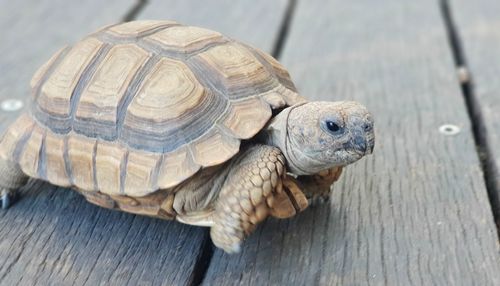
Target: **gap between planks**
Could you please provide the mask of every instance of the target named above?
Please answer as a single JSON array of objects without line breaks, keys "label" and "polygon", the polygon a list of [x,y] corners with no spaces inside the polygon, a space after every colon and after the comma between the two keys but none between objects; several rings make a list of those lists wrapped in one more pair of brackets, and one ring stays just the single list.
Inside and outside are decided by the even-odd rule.
[{"label": "gap between planks", "polygon": [[122,19],[123,22],[127,22],[130,21],[135,20],[145,6],[147,5],[148,1],[146,0],[137,0],[136,4],[133,6],[131,8],[124,16]]},{"label": "gap between planks", "polygon": [[[191,282],[192,286],[204,284],[203,283],[213,257],[214,251],[214,246],[211,240],[209,235],[207,235],[207,241],[205,241],[201,254],[194,269],[194,276]],[[285,43],[287,39],[289,28],[295,11],[297,0],[288,0],[286,11],[284,16],[274,45],[271,54],[274,58],[279,59]],[[148,0],[141,0],[141,2],[145,2]]]},{"label": "gap between planks", "polygon": [[457,69],[457,72],[465,71],[467,76],[465,80],[460,79],[460,85],[471,124],[478,157],[480,161],[488,196],[497,230],[497,235],[500,242],[500,200],[499,196],[500,186],[496,185],[495,174],[498,174],[498,167],[496,164],[491,151],[491,147],[487,140],[487,130],[485,126],[485,120],[480,109],[477,96],[475,92],[473,76],[468,68],[467,61],[463,48],[463,45],[451,12],[449,0],[440,0],[440,6],[449,42]]},{"label": "gap between planks", "polygon": [[[207,230],[206,238],[203,244],[201,253],[196,260],[196,265],[194,266],[193,273],[189,285],[201,285],[204,280],[212,259],[215,250]],[[282,21],[274,44],[272,50],[272,56],[279,59],[288,35],[289,27],[295,11],[297,0],[288,0],[285,14]],[[137,0],[136,4],[126,13],[122,19],[123,22],[132,21],[138,17],[143,9],[147,6],[148,2],[147,0]]]}]

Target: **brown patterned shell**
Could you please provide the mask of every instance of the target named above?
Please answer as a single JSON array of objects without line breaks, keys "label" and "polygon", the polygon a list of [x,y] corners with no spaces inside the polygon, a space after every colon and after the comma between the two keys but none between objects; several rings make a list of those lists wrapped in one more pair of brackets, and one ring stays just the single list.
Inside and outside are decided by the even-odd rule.
[{"label": "brown patterned shell", "polygon": [[33,101],[30,113],[20,117],[3,138],[0,156],[18,161],[24,172],[33,177],[44,179],[61,186],[74,186],[87,191],[99,190],[104,193],[115,195],[144,196],[156,190],[173,187],[191,176],[201,168],[223,163],[239,151],[240,140],[251,138],[263,127],[272,115],[271,109],[291,105],[304,100],[298,94],[286,70],[271,56],[210,30],[182,25],[169,21],[136,21],[107,27],[87,37],[73,46],[62,49],[37,71],[31,82]]}]

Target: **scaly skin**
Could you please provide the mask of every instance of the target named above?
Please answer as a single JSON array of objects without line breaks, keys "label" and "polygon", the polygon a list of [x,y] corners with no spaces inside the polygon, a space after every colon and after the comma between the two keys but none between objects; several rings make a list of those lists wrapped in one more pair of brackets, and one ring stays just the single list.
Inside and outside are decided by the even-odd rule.
[{"label": "scaly skin", "polygon": [[338,180],[342,172],[342,167],[335,167],[330,169],[324,170],[317,174],[308,176],[298,176],[299,185],[308,199],[314,199],[318,197],[325,199],[328,199],[330,195],[330,190],[333,183]]},{"label": "scaly skin", "polygon": [[281,151],[275,147],[263,145],[255,145],[246,150],[232,168],[222,188],[215,206],[214,223],[211,230],[211,236],[215,245],[230,253],[238,252],[242,242],[256,227],[262,221],[271,213],[273,208],[281,205],[275,198],[283,199],[283,179],[286,175],[285,168],[285,159]]},{"label": "scaly skin", "polygon": [[26,184],[28,178],[21,170],[18,165],[3,159],[0,159],[0,199],[1,207],[4,209],[8,208],[12,201],[18,188],[19,188]]},{"label": "scaly skin", "polygon": [[88,192],[78,189],[90,202],[105,207],[143,215],[158,217],[165,219],[175,219],[184,223],[202,226],[211,226],[211,236],[214,244],[230,253],[238,251],[243,240],[255,229],[258,224],[270,215],[279,218],[288,218],[305,209],[308,205],[307,199],[300,188],[300,183],[292,177],[288,176],[285,169],[285,159],[280,149],[266,145],[254,145],[246,148],[226,165],[211,169],[207,169],[195,175],[189,180],[174,188],[167,190],[161,190],[145,197],[110,196],[99,192]]}]

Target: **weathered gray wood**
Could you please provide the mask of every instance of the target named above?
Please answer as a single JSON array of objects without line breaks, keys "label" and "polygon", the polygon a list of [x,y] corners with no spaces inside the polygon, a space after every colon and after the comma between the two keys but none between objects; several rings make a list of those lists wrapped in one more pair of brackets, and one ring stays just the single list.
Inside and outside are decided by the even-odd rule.
[{"label": "weathered gray wood", "polygon": [[[346,169],[340,182],[334,186],[331,203],[315,206],[289,221],[270,220],[247,240],[240,255],[228,256],[216,250],[204,281],[206,285],[500,285],[500,266],[497,237],[466,110],[459,85],[438,2],[433,0],[415,1],[384,0],[378,1],[303,0],[298,3],[285,47],[282,61],[289,69],[303,95],[316,100],[356,99],[364,103],[375,113],[377,139],[374,155]],[[438,132],[439,125],[450,123],[460,126],[463,132],[455,136],[445,136]]]},{"label": "weathered gray wood", "polygon": [[[207,240],[205,230],[182,225],[177,223],[126,214],[99,208],[88,203],[79,195],[71,191],[36,182],[25,188],[20,201],[7,211],[0,211],[0,285],[94,285],[103,284],[122,285],[126,284],[177,285],[190,284],[195,278],[194,270]],[[135,1],[86,1],[82,2],[25,0],[4,2],[0,11],[0,30],[2,34],[0,45],[0,71],[0,99],[10,98],[29,99],[29,81],[36,68],[49,58],[51,54],[64,45],[73,42],[101,26],[117,22],[135,5]],[[19,113],[0,113],[0,131]]]},{"label": "weathered gray wood", "polygon": [[187,285],[193,280],[195,264],[201,254],[202,242],[206,240],[205,233],[199,229],[171,222],[107,210],[84,202],[81,196],[65,189],[55,188],[40,182],[34,182],[26,187],[21,200],[13,207],[7,211],[0,213],[2,228],[0,232],[0,285],[75,285],[137,285],[141,283],[153,285]]},{"label": "weathered gray wood", "polygon": [[[0,69],[2,73],[0,77],[0,101],[12,98],[21,99],[26,104],[30,94],[29,83],[33,74],[39,66],[49,59],[52,54],[64,45],[75,41],[92,31],[104,25],[113,23],[121,19],[134,4],[135,0],[119,1],[110,1],[109,4],[103,5],[98,1],[93,1],[86,3],[74,3],[67,1],[50,1],[46,0],[40,1],[20,0],[22,1],[3,1],[0,13],[0,31],[1,35],[0,48]],[[6,127],[7,123],[12,121],[21,111],[8,113],[0,111],[0,134]]]},{"label": "weathered gray wood", "polygon": [[[86,284],[122,284],[185,285],[195,282],[200,274],[194,270],[205,261],[205,243],[210,243],[205,229],[194,227],[106,210],[86,203],[82,197],[66,189],[57,188],[40,182],[33,182],[23,190],[23,198],[8,211],[0,212],[0,284],[10,285],[53,284],[79,285]],[[25,0],[10,2],[0,10],[0,30],[5,35],[0,45],[0,68],[9,72],[0,77],[0,99],[11,98],[27,99],[29,94],[29,81],[33,73],[53,52],[66,43],[74,41],[100,26],[120,20],[136,2],[106,1],[106,5],[95,1],[87,1],[78,5],[74,3]],[[157,18],[172,18],[185,23],[209,27],[251,43],[260,48],[270,52],[277,39],[282,19],[286,9],[285,0],[271,2],[263,1],[238,4],[227,2],[159,2],[151,1],[137,18],[154,18],[148,11],[160,13]],[[0,131],[4,129],[19,113],[0,113]],[[274,13],[265,17],[265,22],[258,24],[268,6]],[[223,17],[213,17],[221,14],[215,7],[228,11]],[[175,12],[168,17],[162,15],[162,11]],[[212,12],[202,13],[195,9],[204,9]]]},{"label": "weathered gray wood", "polygon": [[214,0],[210,1],[200,0],[186,0],[182,1],[172,0],[150,0],[147,5],[140,14],[138,18],[149,19],[171,19],[187,25],[198,26],[204,27],[218,31],[228,36],[245,42],[268,52],[272,52],[277,40],[278,33],[286,12],[289,0],[240,0],[236,2],[231,0]]},{"label": "weathered gray wood", "polygon": [[[500,10],[500,2],[493,0],[470,1],[458,0],[453,0],[449,2],[456,31],[459,37],[459,44],[466,61],[467,67],[471,75],[473,88],[470,95],[471,105],[480,133],[481,139],[485,141],[486,156],[488,160],[489,175],[493,202],[496,214],[500,215],[500,112],[500,83],[499,79],[500,71],[500,24],[499,20]],[[497,217],[497,226],[500,222]]]}]

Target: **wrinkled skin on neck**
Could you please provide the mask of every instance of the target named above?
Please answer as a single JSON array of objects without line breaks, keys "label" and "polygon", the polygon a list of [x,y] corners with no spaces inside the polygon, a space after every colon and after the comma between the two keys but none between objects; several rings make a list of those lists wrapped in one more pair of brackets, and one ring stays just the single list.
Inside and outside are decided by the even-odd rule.
[{"label": "wrinkled skin on neck", "polygon": [[285,109],[273,118],[265,131],[266,143],[279,147],[287,158],[288,170],[297,175],[311,175],[334,167],[348,165],[371,153],[374,146],[374,137],[373,120],[371,115],[364,106],[355,102],[344,101],[340,102],[313,102],[296,105]]}]

